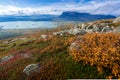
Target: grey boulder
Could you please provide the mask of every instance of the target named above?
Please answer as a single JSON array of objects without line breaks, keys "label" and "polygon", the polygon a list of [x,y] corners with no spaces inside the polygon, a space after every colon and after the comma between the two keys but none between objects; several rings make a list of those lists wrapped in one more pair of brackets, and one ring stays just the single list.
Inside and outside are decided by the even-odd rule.
[{"label": "grey boulder", "polygon": [[24,70],[22,71],[28,75],[34,72],[38,72],[40,68],[40,65],[38,64],[28,64],[30,65],[26,66]]},{"label": "grey boulder", "polygon": [[113,30],[113,29],[108,26],[105,26],[102,30],[101,32],[109,32]]},{"label": "grey boulder", "polygon": [[113,20],[113,24],[114,23],[120,22],[120,17],[117,17],[117,18]]},{"label": "grey boulder", "polygon": [[72,29],[68,30],[68,33],[74,35],[83,35],[87,33],[84,29],[76,28],[74,29]]},{"label": "grey boulder", "polygon": [[12,55],[7,56],[3,57],[0,61],[0,64],[5,63],[3,62],[9,61],[9,60],[14,58],[14,56]]},{"label": "grey boulder", "polygon": [[48,37],[48,35],[41,35],[41,38],[46,40]]}]

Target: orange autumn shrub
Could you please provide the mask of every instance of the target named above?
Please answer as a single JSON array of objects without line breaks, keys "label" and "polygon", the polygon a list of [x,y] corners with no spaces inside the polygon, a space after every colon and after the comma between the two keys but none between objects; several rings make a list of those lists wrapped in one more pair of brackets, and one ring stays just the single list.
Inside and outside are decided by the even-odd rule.
[{"label": "orange autumn shrub", "polygon": [[77,48],[70,49],[70,54],[73,58],[74,60],[78,62],[82,61],[84,64],[88,64],[97,66],[98,71],[101,73],[102,71],[102,69],[106,68],[110,69],[112,75],[114,75],[116,77],[120,78],[120,34],[118,33],[90,33],[92,34],[87,34],[81,37],[80,36],[76,42],[77,43],[76,46],[80,48],[79,49]]}]

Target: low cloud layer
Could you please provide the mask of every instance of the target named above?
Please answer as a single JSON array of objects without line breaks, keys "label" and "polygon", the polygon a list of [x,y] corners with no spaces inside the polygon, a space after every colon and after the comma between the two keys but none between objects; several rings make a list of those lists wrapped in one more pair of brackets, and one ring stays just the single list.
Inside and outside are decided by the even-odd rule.
[{"label": "low cloud layer", "polygon": [[115,0],[103,0],[99,1],[95,0],[84,3],[85,2],[81,1],[77,3],[73,2],[66,3],[62,2],[64,3],[55,3],[44,6],[30,7],[22,7],[11,5],[0,5],[0,15],[28,15],[43,14],[49,14],[60,15],[62,12],[67,11],[72,11],[85,12],[95,14],[107,14],[118,15],[116,16],[120,15],[120,2],[119,0],[113,1]]}]

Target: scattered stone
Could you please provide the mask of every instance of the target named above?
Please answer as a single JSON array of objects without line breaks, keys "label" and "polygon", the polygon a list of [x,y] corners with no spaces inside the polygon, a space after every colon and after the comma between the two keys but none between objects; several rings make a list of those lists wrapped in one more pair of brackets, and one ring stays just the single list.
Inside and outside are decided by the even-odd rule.
[{"label": "scattered stone", "polygon": [[18,40],[17,37],[16,39],[12,39],[10,42],[14,42]]},{"label": "scattered stone", "polygon": [[81,29],[85,29],[86,25],[84,23],[82,24],[81,25]]},{"label": "scattered stone", "polygon": [[41,35],[41,38],[46,40],[48,37],[48,35]]},{"label": "scattered stone", "polygon": [[88,33],[93,33],[93,29],[89,29],[85,31]]},{"label": "scattered stone", "polygon": [[59,35],[62,36],[62,35],[67,33],[67,30],[63,31],[55,32],[53,32],[53,36]]},{"label": "scattered stone", "polygon": [[99,23],[100,27],[103,27],[108,26],[108,23]]},{"label": "scattered stone", "polygon": [[86,31],[84,29],[76,28],[75,29],[71,29],[67,31],[69,34],[76,35],[82,35],[86,34]]},{"label": "scattered stone", "polygon": [[93,30],[93,32],[100,32],[100,28],[96,27],[94,27]]},{"label": "scattered stone", "polygon": [[20,53],[23,58],[32,58],[34,56],[30,53],[28,53],[22,52],[24,53]]},{"label": "scattered stone", "polygon": [[79,28],[79,26],[74,26],[74,28]]},{"label": "scattered stone", "polygon": [[0,64],[5,63],[3,62],[9,61],[9,60],[14,58],[14,56],[12,55],[7,56],[3,57],[0,61]]},{"label": "scattered stone", "polygon": [[113,29],[108,26],[107,26],[103,28],[101,32],[109,32],[113,30]]},{"label": "scattered stone", "polygon": [[90,33],[97,32],[95,33],[100,32],[105,32],[103,33],[109,32],[113,32],[113,30],[115,31],[120,31],[115,29],[115,30],[114,29],[113,27],[109,27],[109,24],[108,26],[109,23],[98,23],[94,22],[90,22],[88,23],[84,24],[86,23],[78,24],[80,25],[76,26],[72,29],[65,30],[63,31],[55,32],[54,31],[53,36],[60,35],[61,36],[67,33],[67,34],[78,35],[83,35],[87,33]]},{"label": "scattered stone", "polygon": [[76,48],[76,42],[72,42],[74,43],[71,43],[70,48],[71,51],[75,46]]},{"label": "scattered stone", "polygon": [[117,18],[113,20],[113,24],[114,23],[120,22],[120,17],[117,17]]},{"label": "scattered stone", "polygon": [[9,41],[5,41],[1,44],[9,44]]},{"label": "scattered stone", "polygon": [[70,50],[77,49],[77,50],[80,49],[78,45],[77,47],[77,42],[73,42],[73,44],[72,42],[69,48]]},{"label": "scattered stone", "polygon": [[114,28],[113,31],[114,32],[120,32],[120,27],[116,27],[118,28]]},{"label": "scattered stone", "polygon": [[30,65],[26,66],[24,70],[22,71],[28,75],[32,73],[33,72],[38,72],[40,68],[40,65],[38,64],[28,64]]},{"label": "scattered stone", "polygon": [[5,41],[4,40],[3,44],[7,44],[20,40],[24,41],[28,39],[26,38],[16,38],[11,40]]},{"label": "scattered stone", "polygon": [[31,39],[24,42],[28,43],[31,43],[35,40]]},{"label": "scattered stone", "polygon": [[86,30],[91,29],[93,29],[93,27],[94,26],[90,25],[85,28]]},{"label": "scattered stone", "polygon": [[28,39],[26,38],[16,38],[11,40],[10,41],[10,42],[14,42],[19,40],[23,40],[24,41]]},{"label": "scattered stone", "polygon": [[23,40],[24,41],[28,39],[26,38],[18,38],[19,40]]}]

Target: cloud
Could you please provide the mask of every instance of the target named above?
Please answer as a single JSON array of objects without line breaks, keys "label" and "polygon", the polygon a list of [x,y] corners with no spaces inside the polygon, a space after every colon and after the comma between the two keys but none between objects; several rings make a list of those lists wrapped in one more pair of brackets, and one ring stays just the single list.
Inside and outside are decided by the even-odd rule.
[{"label": "cloud", "polygon": [[[28,15],[43,14],[50,14],[59,15],[64,11],[75,11],[82,12],[86,12],[94,14],[112,14],[119,15],[120,13],[120,5],[119,7],[120,1],[106,0],[102,0],[98,2],[97,0],[95,2],[94,0],[92,1],[87,2],[85,3],[86,2],[83,3],[84,0],[79,1],[81,2],[75,3],[77,2],[72,2],[66,3],[64,2],[51,4],[46,6],[29,7],[21,7],[10,5],[0,5],[0,15]],[[117,12],[119,14],[116,14],[116,10]]]},{"label": "cloud", "polygon": [[98,14],[111,14],[119,16],[120,14],[120,4],[119,6],[120,2],[119,0],[115,1],[109,0],[111,1],[107,1],[106,3],[107,4],[100,7],[98,7],[98,8],[94,10],[95,11],[91,13]]}]

